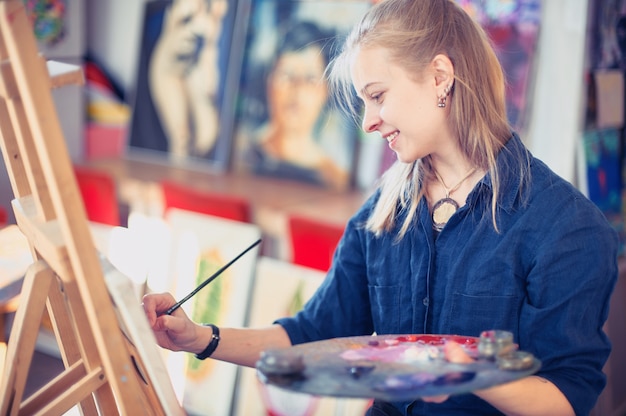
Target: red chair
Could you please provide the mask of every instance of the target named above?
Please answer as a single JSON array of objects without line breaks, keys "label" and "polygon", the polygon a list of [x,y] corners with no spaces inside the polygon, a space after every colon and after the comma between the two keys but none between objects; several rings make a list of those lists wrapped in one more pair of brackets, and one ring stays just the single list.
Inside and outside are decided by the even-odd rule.
[{"label": "red chair", "polygon": [[108,173],[87,168],[74,166],[74,170],[79,188],[82,195],[88,219],[91,221],[116,226],[121,225],[118,199],[115,181]]},{"label": "red chair", "polygon": [[332,257],[339,241],[343,234],[343,226],[340,226],[307,217],[292,215],[288,219],[289,236],[291,244],[292,254],[292,262],[296,264],[313,268],[324,271],[329,269],[332,261]]},{"label": "red chair", "polygon": [[181,209],[247,223],[251,223],[251,208],[248,200],[231,195],[220,194],[207,191],[201,190],[167,180],[161,182],[164,199],[165,211],[171,208]]},{"label": "red chair", "polygon": [[8,220],[8,215],[6,209],[2,206],[0,206],[0,227],[1,227],[7,224]]}]

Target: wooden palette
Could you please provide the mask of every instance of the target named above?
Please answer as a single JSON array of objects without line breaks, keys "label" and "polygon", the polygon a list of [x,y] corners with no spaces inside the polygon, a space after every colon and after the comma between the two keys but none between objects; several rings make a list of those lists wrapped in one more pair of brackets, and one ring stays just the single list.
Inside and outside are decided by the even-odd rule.
[{"label": "wooden palette", "polygon": [[[511,362],[504,362],[480,358],[478,352],[478,338],[449,335],[382,335],[339,338],[302,344],[283,349],[265,351],[256,367],[262,382],[293,391],[322,396],[371,398],[388,401],[407,401],[429,396],[461,394],[502,384],[522,378],[537,372],[541,365],[540,361],[528,353],[516,352],[514,358],[525,362],[521,369],[509,370]],[[443,357],[443,346],[449,339],[458,343],[477,361],[469,364],[455,364],[447,362]]]}]

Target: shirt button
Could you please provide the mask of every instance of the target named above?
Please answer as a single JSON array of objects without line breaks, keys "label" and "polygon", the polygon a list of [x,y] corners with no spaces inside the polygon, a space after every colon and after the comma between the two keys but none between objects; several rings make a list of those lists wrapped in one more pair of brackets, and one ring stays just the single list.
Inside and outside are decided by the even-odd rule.
[{"label": "shirt button", "polygon": [[430,298],[427,297],[423,298],[423,304],[424,306],[428,306],[429,304],[429,299]]}]

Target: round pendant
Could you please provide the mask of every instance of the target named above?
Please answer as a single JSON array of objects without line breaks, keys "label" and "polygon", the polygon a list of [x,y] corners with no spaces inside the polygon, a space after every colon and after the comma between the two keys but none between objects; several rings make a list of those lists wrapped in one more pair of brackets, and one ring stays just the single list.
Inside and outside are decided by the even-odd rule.
[{"label": "round pendant", "polygon": [[434,230],[441,231],[453,214],[458,210],[459,206],[456,201],[448,197],[446,197],[436,202],[433,208],[432,217]]}]

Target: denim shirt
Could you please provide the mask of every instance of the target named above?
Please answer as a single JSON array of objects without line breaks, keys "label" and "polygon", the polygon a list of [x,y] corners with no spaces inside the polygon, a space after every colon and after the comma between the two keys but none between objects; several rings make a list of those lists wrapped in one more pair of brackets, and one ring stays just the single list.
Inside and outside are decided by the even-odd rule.
[{"label": "denim shirt", "polygon": [[[565,395],[579,415],[589,414],[605,384],[602,369],[610,351],[610,344],[602,328],[608,314],[609,298],[617,278],[617,235],[600,210],[579,191],[530,154],[514,134],[497,158],[501,189],[496,215],[498,230],[494,229],[491,212],[491,181],[488,173],[474,188],[461,208],[453,215],[440,233],[435,233],[425,200],[421,201],[414,222],[404,238],[397,242],[395,237],[404,218],[400,217],[393,230],[378,237],[363,227],[376,202],[379,193],[372,195],[348,223],[334,255],[333,263],[323,284],[301,312],[294,317],[278,320],[294,344],[338,337],[378,334],[451,334],[478,336],[483,330],[496,329],[511,331],[521,350],[530,352],[543,362],[538,375],[552,381]],[[499,414],[494,408],[474,395],[455,395],[442,404],[426,403],[418,400],[412,403],[394,403],[404,414]]]}]

